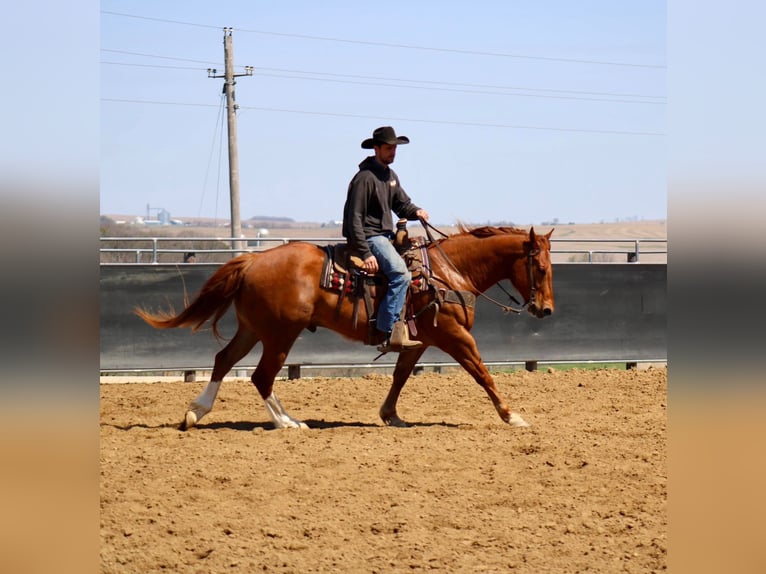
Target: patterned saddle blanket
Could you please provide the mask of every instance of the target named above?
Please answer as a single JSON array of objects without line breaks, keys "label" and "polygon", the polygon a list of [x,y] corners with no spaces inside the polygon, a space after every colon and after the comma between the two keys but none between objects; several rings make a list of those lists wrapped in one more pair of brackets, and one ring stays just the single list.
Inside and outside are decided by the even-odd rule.
[{"label": "patterned saddle blanket", "polygon": [[[361,259],[352,253],[347,243],[339,243],[330,245],[324,247],[325,257],[320,283],[321,287],[346,294],[358,293],[357,288],[366,280],[373,288],[373,297],[375,296],[374,287],[386,283],[386,278],[381,272],[371,275],[364,271]],[[430,276],[430,265],[425,237],[410,238],[407,246],[399,251],[412,275],[410,290],[416,292],[428,289],[428,280]]]}]

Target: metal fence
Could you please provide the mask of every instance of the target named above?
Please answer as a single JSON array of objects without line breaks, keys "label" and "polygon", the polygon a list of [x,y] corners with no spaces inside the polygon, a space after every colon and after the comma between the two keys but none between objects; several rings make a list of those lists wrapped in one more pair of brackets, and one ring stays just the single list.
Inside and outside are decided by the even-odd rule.
[{"label": "metal fence", "polygon": [[[132,263],[139,264],[182,263],[186,253],[195,252],[198,262],[224,262],[236,253],[260,251],[290,242],[301,241],[324,245],[346,241],[341,237],[303,237],[299,238],[255,237],[246,238],[218,237],[101,237],[100,260],[103,265]],[[551,255],[554,262],[590,263],[625,262],[637,263],[642,262],[667,263],[667,238],[601,238],[597,239],[579,238],[553,238],[551,240]]]}]

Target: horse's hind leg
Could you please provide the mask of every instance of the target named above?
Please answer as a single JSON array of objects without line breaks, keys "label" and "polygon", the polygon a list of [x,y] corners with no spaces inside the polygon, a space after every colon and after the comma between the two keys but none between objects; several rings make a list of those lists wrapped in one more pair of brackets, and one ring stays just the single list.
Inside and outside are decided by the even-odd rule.
[{"label": "horse's hind leg", "polygon": [[402,389],[412,372],[417,362],[425,351],[425,347],[420,347],[408,352],[403,352],[399,355],[393,375],[393,382],[385,400],[379,411],[379,415],[385,425],[397,427],[405,427],[409,426],[404,420],[400,419],[397,413],[397,403]]},{"label": "horse's hind leg", "polygon": [[291,347],[300,331],[293,336],[282,332],[277,340],[263,341],[263,351],[261,359],[251,379],[264,401],[265,408],[276,428],[309,428],[306,424],[293,418],[285,411],[273,390],[274,380],[283,366]]},{"label": "horse's hind leg", "polygon": [[224,377],[238,361],[242,359],[253,347],[258,341],[257,336],[253,333],[240,328],[232,339],[221,351],[216,354],[214,366],[210,381],[200,395],[191,402],[187,410],[184,421],[180,425],[181,430],[186,430],[196,425],[202,417],[212,410],[213,405]]}]

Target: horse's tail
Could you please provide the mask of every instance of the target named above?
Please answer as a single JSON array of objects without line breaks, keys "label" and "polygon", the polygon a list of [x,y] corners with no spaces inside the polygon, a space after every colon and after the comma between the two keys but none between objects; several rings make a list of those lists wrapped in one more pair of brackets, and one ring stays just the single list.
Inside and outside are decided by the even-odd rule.
[{"label": "horse's tail", "polygon": [[254,259],[255,254],[246,254],[235,258],[220,267],[206,282],[195,299],[189,304],[180,313],[176,314],[173,309],[152,313],[141,307],[136,307],[133,312],[154,328],[163,329],[182,327],[190,327],[194,331],[198,331],[212,316],[212,330],[215,337],[220,338],[220,334],[217,328],[217,324],[231,306]]}]

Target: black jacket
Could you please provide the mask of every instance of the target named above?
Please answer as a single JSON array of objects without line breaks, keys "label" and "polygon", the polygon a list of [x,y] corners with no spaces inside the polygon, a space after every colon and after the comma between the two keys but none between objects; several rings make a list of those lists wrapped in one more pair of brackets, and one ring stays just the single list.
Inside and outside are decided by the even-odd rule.
[{"label": "black jacket", "polygon": [[396,213],[398,217],[413,220],[417,219],[416,213],[420,208],[414,204],[401,186],[397,175],[391,168],[382,164],[374,156],[370,156],[359,164],[359,170],[349,184],[344,211],[342,232],[352,249],[365,259],[372,255],[367,242],[368,237],[395,231],[391,212]]}]

